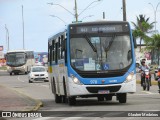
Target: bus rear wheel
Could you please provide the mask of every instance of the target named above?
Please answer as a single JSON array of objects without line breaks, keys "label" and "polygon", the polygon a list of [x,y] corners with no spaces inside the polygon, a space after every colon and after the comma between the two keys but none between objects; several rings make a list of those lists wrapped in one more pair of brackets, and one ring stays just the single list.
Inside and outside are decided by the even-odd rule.
[{"label": "bus rear wheel", "polygon": [[68,101],[69,105],[75,105],[76,103],[76,98],[74,97],[68,97]]},{"label": "bus rear wheel", "polygon": [[125,93],[121,93],[117,95],[119,102],[120,103],[126,103],[127,99],[127,94]]}]

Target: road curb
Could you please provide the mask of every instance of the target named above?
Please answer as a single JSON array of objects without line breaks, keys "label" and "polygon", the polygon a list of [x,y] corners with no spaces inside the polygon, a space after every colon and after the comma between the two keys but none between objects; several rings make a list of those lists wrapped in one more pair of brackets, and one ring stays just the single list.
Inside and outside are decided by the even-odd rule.
[{"label": "road curb", "polygon": [[43,107],[43,105],[42,101],[35,99],[29,96],[24,93],[13,88],[10,88],[6,86],[1,84],[0,86],[4,87],[8,89],[12,90],[18,94],[19,94],[29,99],[30,100],[35,102],[37,104],[31,109],[21,110],[24,111],[31,111],[29,112],[33,111],[37,111],[40,107]]}]

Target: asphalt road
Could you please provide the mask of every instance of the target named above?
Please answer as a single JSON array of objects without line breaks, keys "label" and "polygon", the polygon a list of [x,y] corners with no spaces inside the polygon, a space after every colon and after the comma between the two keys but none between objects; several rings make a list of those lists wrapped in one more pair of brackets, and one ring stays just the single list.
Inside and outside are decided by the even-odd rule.
[{"label": "asphalt road", "polygon": [[[35,99],[41,100],[43,103],[43,107],[40,108],[39,111],[59,111],[60,117],[54,116],[51,115],[55,113],[53,113],[42,119],[43,118],[36,118],[33,120],[54,120],[52,119],[59,120],[73,120],[71,119],[80,120],[87,120],[91,119],[93,120],[97,120],[102,119],[100,120],[107,119],[133,119],[135,120],[140,118],[138,117],[134,117],[134,116],[128,117],[123,118],[124,117],[106,118],[106,116],[114,117],[112,116],[123,116],[124,114],[128,114],[128,116],[129,116],[130,112],[128,111],[143,111],[141,112],[149,111],[153,112],[158,111],[160,111],[160,95],[158,92],[158,86],[152,85],[150,91],[143,91],[141,86],[137,83],[137,92],[133,94],[128,94],[127,104],[121,104],[117,101],[115,97],[114,96],[112,101],[107,101],[99,102],[98,103],[97,98],[78,98],[76,106],[68,106],[70,105],[64,103],[58,104],[57,105],[54,101],[54,97],[51,92],[51,90],[49,86],[49,82],[28,83],[27,75],[17,75],[9,76],[9,74],[5,72],[0,71],[0,84],[13,88],[24,94],[29,96]],[[93,111],[97,111],[97,115],[101,117],[92,117],[92,113],[87,113],[83,112],[79,113],[73,113],[69,114],[73,117],[66,117],[65,111]],[[108,112],[104,113],[104,111],[119,111],[117,112]],[[150,119],[150,117],[145,117],[144,120]],[[152,119],[157,119],[156,117],[154,118],[152,116]],[[84,117],[86,116],[90,115],[89,116],[91,117]],[[103,111],[101,112],[103,113],[99,112],[98,111]]]}]

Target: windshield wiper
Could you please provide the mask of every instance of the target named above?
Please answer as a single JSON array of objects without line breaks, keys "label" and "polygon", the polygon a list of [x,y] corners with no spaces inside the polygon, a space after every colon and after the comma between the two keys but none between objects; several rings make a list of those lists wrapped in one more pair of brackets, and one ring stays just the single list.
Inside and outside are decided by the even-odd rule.
[{"label": "windshield wiper", "polygon": [[84,37],[87,41],[95,53],[96,51],[97,53],[97,50],[93,44],[91,42],[87,35],[84,35]]},{"label": "windshield wiper", "polygon": [[105,50],[107,51],[105,52],[108,52],[116,36],[117,35],[113,35],[113,36],[110,41],[108,46]]}]

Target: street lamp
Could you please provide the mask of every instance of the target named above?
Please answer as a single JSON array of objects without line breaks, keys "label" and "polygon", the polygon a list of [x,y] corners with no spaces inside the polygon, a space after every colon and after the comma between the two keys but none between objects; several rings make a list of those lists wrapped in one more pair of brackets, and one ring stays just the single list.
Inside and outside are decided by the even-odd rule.
[{"label": "street lamp", "polygon": [[87,16],[82,18],[81,21],[82,21],[87,18],[89,17],[93,17],[95,15],[89,15]]},{"label": "street lamp", "polygon": [[151,5],[154,11],[154,15],[155,27],[155,34],[156,32],[156,21],[157,23],[156,19],[156,15],[158,7],[160,3],[160,2],[159,2],[156,7],[156,10],[154,7],[152,3],[147,3]]},{"label": "street lamp", "polygon": [[48,4],[53,5],[57,5],[61,7],[67,11],[76,18],[76,22],[78,22],[78,18],[85,10],[89,8],[89,5],[90,7],[93,3],[98,2],[103,0],[96,0],[89,4],[82,12],[78,14],[77,9],[77,1],[75,0],[75,14],[74,14],[63,6],[59,4],[48,3]]},{"label": "street lamp", "polygon": [[51,17],[55,17],[62,21],[65,25],[65,27],[67,23],[62,19],[59,17],[54,15],[50,15]]},{"label": "street lamp", "polygon": [[59,6],[67,11],[72,15],[75,16],[73,13],[61,5],[59,4],[47,3],[51,5],[55,5]]},{"label": "street lamp", "polygon": [[[103,0],[97,0],[95,1],[94,1],[91,3],[80,13],[77,15],[79,16],[87,9],[93,4],[93,3],[98,2]],[[77,0],[75,0],[75,1],[76,1]]]}]

